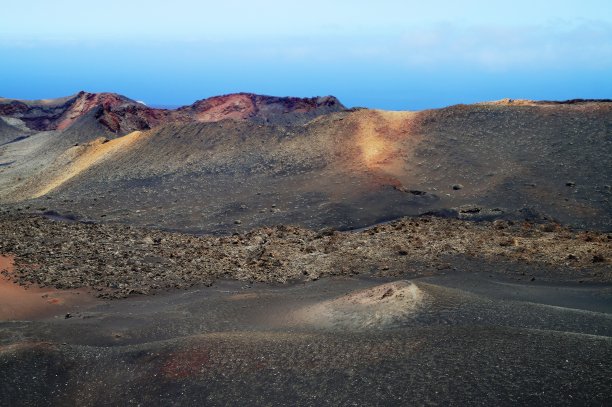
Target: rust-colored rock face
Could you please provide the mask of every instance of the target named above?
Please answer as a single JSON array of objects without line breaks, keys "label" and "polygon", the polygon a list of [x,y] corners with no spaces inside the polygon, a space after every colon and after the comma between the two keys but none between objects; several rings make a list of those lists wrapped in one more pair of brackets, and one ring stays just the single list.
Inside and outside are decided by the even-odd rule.
[{"label": "rust-colored rock face", "polygon": [[192,105],[173,110],[151,108],[143,104],[114,93],[96,93],[80,92],[73,96],[64,98],[38,101],[24,101],[8,99],[0,99],[0,116],[22,120],[28,128],[36,131],[65,130],[71,127],[85,116],[89,116],[89,123],[98,123],[109,131],[118,135],[124,135],[133,131],[145,130],[173,122],[183,123],[190,122],[214,122],[227,119],[240,120],[253,120],[267,122],[281,122],[306,121],[322,114],[344,110],[344,106],[335,97],[306,98],[274,97],[242,93],[214,97],[198,101]]},{"label": "rust-colored rock face", "polygon": [[344,106],[333,96],[313,98],[275,97],[243,93],[239,93],[214,97],[198,101],[192,105],[179,109],[182,111],[187,112],[198,121],[205,122],[233,119],[242,120],[255,118],[268,121],[276,119],[280,116],[290,114],[323,113],[344,110]]},{"label": "rust-colored rock face", "polygon": [[4,99],[0,99],[0,115],[20,120],[29,128],[36,131],[66,130],[72,126],[84,116],[92,113],[92,118],[114,133],[123,134],[135,130],[140,130],[150,128],[152,124],[159,124],[161,115],[156,111],[123,96],[111,93],[94,93],[80,92],[74,96],[56,99],[35,101],[23,101]]},{"label": "rust-colored rock face", "polygon": [[[100,108],[104,111],[110,111],[125,104],[130,104],[135,102],[116,94],[109,93],[91,94],[93,93],[80,92],[73,100],[59,119],[54,126],[56,130],[64,130],[72,125],[77,120],[84,115],[95,109]],[[118,130],[117,128],[109,127],[113,130]]]},{"label": "rust-colored rock face", "polygon": [[239,119],[244,119],[254,115],[257,111],[254,101],[249,95],[242,94],[230,95],[210,98],[198,101],[183,110],[188,111],[199,121],[218,121],[226,118]]}]

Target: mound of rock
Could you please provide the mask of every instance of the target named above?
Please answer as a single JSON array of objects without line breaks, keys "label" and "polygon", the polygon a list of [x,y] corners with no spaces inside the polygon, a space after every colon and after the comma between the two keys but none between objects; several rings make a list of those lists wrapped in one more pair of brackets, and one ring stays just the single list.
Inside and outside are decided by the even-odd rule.
[{"label": "mound of rock", "polygon": [[350,293],[338,298],[302,308],[294,314],[295,322],[310,325],[319,326],[323,328],[370,329],[383,328],[389,326],[414,313],[422,306],[426,298],[426,294],[415,284],[405,280],[401,280]]}]

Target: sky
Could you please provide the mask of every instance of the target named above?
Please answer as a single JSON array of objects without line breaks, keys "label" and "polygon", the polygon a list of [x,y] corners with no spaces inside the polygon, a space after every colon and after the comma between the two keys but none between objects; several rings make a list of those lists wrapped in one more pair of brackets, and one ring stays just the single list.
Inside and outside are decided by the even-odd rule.
[{"label": "sky", "polygon": [[612,0],[447,0],[411,1],[313,0],[297,2],[275,0],[245,1],[147,0],[108,0],[93,2],[78,0],[29,0],[27,8],[17,1],[0,0],[0,96],[21,99],[38,99],[70,95],[82,90],[93,92],[116,92],[151,105],[178,106],[218,94],[249,92],[280,96],[301,96],[336,95],[345,105],[398,110],[414,110],[505,98],[551,100],[582,98],[612,98]]}]

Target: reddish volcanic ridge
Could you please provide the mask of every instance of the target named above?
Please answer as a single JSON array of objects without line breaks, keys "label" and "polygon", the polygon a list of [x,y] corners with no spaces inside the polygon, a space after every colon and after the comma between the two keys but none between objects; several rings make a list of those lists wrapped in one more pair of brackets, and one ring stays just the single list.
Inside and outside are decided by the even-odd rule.
[{"label": "reddish volcanic ridge", "polygon": [[213,97],[206,99],[200,100],[189,106],[183,107],[177,110],[187,113],[198,121],[206,122],[223,120],[228,118],[242,120],[256,117],[268,122],[273,116],[291,113],[303,114],[313,112],[327,113],[345,109],[338,99],[332,96],[309,98],[283,97],[275,97],[244,93],[238,93]]},{"label": "reddish volcanic ridge", "polygon": [[35,131],[65,130],[82,120],[89,120],[101,125],[107,130],[118,135],[122,135],[137,130],[146,130],[169,122],[213,122],[226,119],[243,120],[251,120],[276,123],[307,121],[319,115],[346,109],[336,98],[331,96],[310,98],[276,97],[243,93],[218,96],[198,101],[191,105],[172,110],[152,108],[121,95],[110,93],[90,93],[82,91],[73,96],[55,99],[30,101],[0,98],[0,116],[21,120],[26,127]]}]

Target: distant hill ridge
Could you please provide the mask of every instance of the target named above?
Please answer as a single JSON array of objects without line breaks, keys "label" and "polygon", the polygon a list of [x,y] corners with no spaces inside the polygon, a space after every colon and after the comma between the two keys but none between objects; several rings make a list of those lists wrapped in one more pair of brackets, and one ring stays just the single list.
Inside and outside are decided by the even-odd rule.
[{"label": "distant hill ridge", "polygon": [[342,229],[358,228],[407,215],[433,214],[479,220],[503,219],[536,222],[553,220],[572,227],[612,231],[612,168],[609,164],[612,153],[612,103],[606,100],[554,102],[512,100],[453,106],[416,112],[347,109],[334,97],[299,98],[277,97],[240,93],[204,99],[175,110],[156,109],[117,94],[81,92],[71,97],[36,101],[0,100],[0,205],[16,206],[26,211],[53,212],[79,219],[135,224],[198,233],[230,233],[263,225],[296,224],[312,228],[331,227]]},{"label": "distant hill ridge", "polygon": [[112,133],[123,135],[136,130],[145,130],[171,122],[213,122],[227,119],[269,122],[306,121],[322,114],[346,110],[339,100],[332,96],[306,98],[288,97],[277,97],[244,93],[240,93],[217,96],[197,101],[193,104],[172,110],[148,107],[144,104],[115,93],[92,93],[81,91],[75,95],[62,98],[32,101],[0,98],[0,116],[21,120],[31,130],[40,131],[65,130],[88,115]]}]

